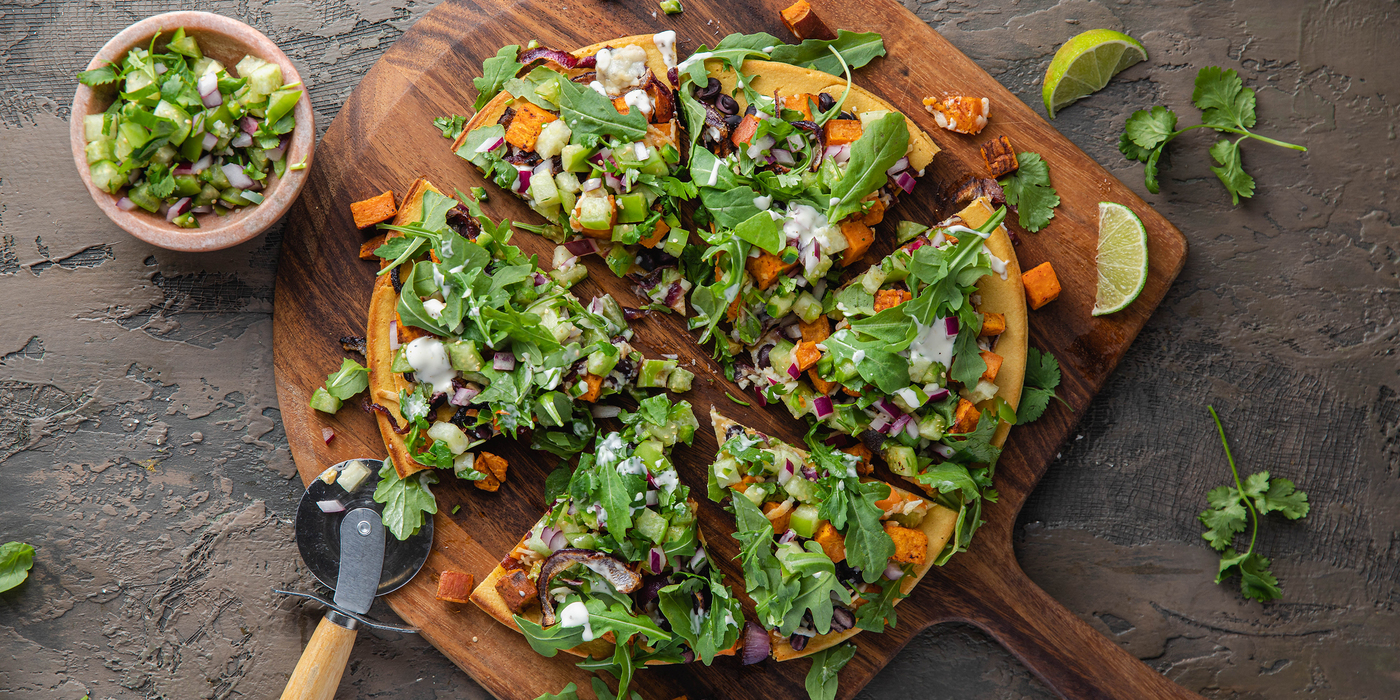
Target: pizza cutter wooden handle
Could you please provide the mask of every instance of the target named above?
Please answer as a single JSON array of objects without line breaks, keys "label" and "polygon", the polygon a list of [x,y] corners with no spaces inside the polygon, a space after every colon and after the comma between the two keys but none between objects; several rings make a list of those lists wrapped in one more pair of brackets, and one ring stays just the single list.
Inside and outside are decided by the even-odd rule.
[{"label": "pizza cutter wooden handle", "polygon": [[1020,659],[1032,671],[1063,697],[1072,699],[1173,700],[1200,700],[1200,696],[1177,685],[1111,641],[1048,595],[1028,578],[1013,559],[999,567],[1000,571],[980,582],[976,609],[967,611],[966,619],[981,627]]},{"label": "pizza cutter wooden handle", "polygon": [[328,615],[322,618],[296,666],[282,695],[280,700],[333,700],[358,631],[338,624]]}]

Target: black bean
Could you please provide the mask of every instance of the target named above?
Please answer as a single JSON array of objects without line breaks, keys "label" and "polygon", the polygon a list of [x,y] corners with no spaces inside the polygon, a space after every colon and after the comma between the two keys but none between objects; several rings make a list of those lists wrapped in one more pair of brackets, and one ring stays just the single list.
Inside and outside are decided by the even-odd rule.
[{"label": "black bean", "polygon": [[738,113],[738,103],[734,98],[726,94],[720,94],[717,98],[715,104],[716,108],[722,113],[726,115],[733,115]]},{"label": "black bean", "polygon": [[826,93],[821,93],[818,97],[818,107],[820,111],[825,112],[831,109],[835,105],[835,101],[834,97]]}]

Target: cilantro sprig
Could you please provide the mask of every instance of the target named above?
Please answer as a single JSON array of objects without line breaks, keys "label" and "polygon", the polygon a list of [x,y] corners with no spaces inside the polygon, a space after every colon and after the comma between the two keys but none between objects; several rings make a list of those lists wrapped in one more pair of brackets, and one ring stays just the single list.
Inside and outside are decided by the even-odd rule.
[{"label": "cilantro sprig", "polygon": [[[1216,582],[1220,583],[1237,573],[1241,576],[1241,592],[1247,597],[1263,602],[1281,598],[1277,579],[1268,569],[1271,561],[1255,551],[1260,515],[1277,511],[1292,521],[1306,516],[1310,509],[1307,494],[1296,489],[1293,482],[1284,478],[1271,479],[1269,471],[1258,472],[1241,481],[1220,420],[1212,405],[1209,409],[1219,433],[1236,487],[1221,486],[1211,490],[1207,497],[1211,506],[1197,517],[1207,529],[1203,536],[1216,551],[1223,551]],[[1233,546],[1234,538],[1245,530],[1247,515],[1251,530],[1248,548],[1242,555]]]},{"label": "cilantro sprig", "polygon": [[1024,384],[1020,405],[1016,413],[1016,425],[1023,425],[1038,419],[1048,407],[1049,400],[1053,397],[1069,406],[1064,400],[1056,395],[1055,389],[1061,382],[1061,371],[1057,360],[1051,353],[1042,351],[1034,347],[1028,347]]},{"label": "cilantro sprig", "polygon": [[1166,145],[1178,136],[1193,129],[1210,128],[1218,132],[1239,135],[1238,139],[1221,138],[1208,151],[1219,165],[1211,168],[1232,196],[1232,204],[1238,205],[1241,197],[1252,198],[1256,181],[1243,169],[1241,143],[1251,138],[1285,148],[1306,152],[1305,147],[1280,141],[1253,133],[1250,129],[1256,125],[1256,98],[1254,89],[1245,88],[1236,71],[1210,66],[1199,70],[1191,100],[1203,112],[1201,124],[1177,129],[1177,115],[1166,107],[1160,106],[1134,112],[1127,121],[1118,148],[1127,158],[1145,163],[1145,185],[1154,194],[1159,193],[1158,162]]},{"label": "cilantro sprig", "polygon": [[1060,198],[1051,184],[1048,165],[1038,153],[1024,152],[1017,155],[1019,167],[1016,172],[1003,178],[999,182],[1003,189],[1008,203],[1016,207],[1020,226],[1030,232],[1037,232],[1046,227],[1054,216],[1054,210],[1060,203]]}]

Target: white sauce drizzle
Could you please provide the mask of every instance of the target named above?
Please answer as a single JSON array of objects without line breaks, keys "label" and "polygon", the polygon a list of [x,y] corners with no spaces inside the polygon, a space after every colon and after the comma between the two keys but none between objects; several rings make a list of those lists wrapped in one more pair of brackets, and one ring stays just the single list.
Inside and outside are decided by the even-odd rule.
[{"label": "white sauce drizzle", "polygon": [[675,46],[676,42],[676,32],[672,29],[653,35],[653,43],[661,54],[664,62],[668,69],[677,67],[677,55]]},{"label": "white sauce drizzle", "polygon": [[432,385],[434,393],[444,393],[452,391],[452,380],[458,374],[452,367],[442,342],[433,337],[425,336],[411,341],[405,348],[405,359],[412,368],[418,381]]},{"label": "white sauce drizzle", "polygon": [[576,601],[564,607],[559,614],[559,625],[565,628],[583,627],[582,639],[586,642],[594,639],[590,624],[590,614],[585,604],[581,601]]}]

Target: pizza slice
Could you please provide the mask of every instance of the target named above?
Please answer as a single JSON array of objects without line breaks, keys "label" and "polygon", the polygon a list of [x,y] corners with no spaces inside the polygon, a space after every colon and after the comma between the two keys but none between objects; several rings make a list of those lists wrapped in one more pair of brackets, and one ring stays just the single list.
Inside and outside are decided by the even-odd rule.
[{"label": "pizza slice", "polygon": [[711,409],[711,419],[720,448],[709,475],[709,498],[729,504],[734,512],[747,593],[754,601],[757,620],[745,631],[743,661],[753,663],[768,655],[780,661],[811,654],[841,643],[862,630],[879,632],[895,622],[893,607],[915,587],[953,536],[959,513],[892,485],[860,475],[859,458],[810,439],[808,452],[739,424]]},{"label": "pizza slice", "polygon": [[610,658],[609,669],[625,688],[633,668],[648,664],[680,663],[696,660],[709,664],[715,656],[733,654],[744,613],[718,569],[712,566],[697,525],[697,507],[669,459],[672,444],[690,441],[698,424],[688,401],[672,405],[663,395],[641,401],[637,411],[621,413],[626,430],[599,436],[592,452],[581,455],[576,469],[546,514],[473,592],[470,600],[504,624],[523,633],[536,651],[551,658],[559,651],[592,658],[590,669]]}]

